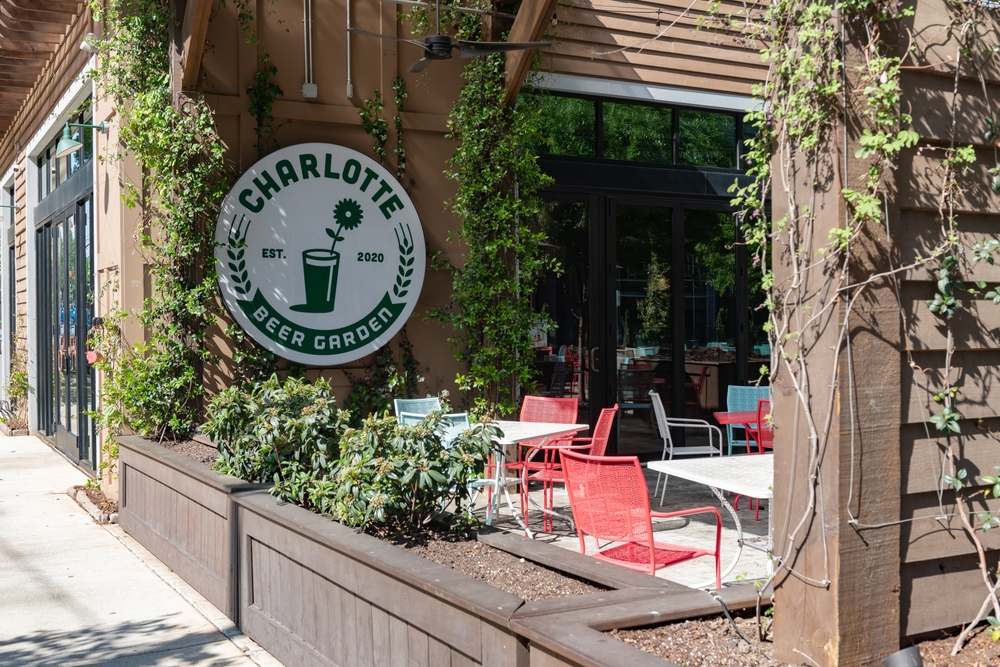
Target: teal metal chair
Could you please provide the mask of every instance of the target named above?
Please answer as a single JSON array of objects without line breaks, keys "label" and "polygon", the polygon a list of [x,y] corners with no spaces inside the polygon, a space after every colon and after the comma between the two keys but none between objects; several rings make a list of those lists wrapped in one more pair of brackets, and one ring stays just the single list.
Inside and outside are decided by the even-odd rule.
[{"label": "teal metal chair", "polygon": [[425,416],[435,411],[442,411],[442,406],[440,400],[436,397],[430,397],[418,399],[394,399],[394,411],[398,417],[403,413]]},{"label": "teal metal chair", "polygon": [[[470,428],[471,424],[468,413],[453,413],[442,415],[439,427],[443,427],[444,431],[442,437],[442,442],[446,448],[450,446],[459,435],[465,430]],[[428,415],[408,412],[401,412],[396,416],[400,424],[410,426],[414,426],[422,424]]]},{"label": "teal metal chair", "polygon": [[[727,393],[727,412],[757,411],[758,400],[771,398],[770,390],[768,386],[759,387],[755,386],[745,386],[729,385]],[[751,435],[745,431],[742,439],[734,439],[734,428],[740,428],[740,425],[727,425],[728,453],[731,457],[734,445],[745,447],[749,453]],[[756,423],[751,427],[756,429]]]}]

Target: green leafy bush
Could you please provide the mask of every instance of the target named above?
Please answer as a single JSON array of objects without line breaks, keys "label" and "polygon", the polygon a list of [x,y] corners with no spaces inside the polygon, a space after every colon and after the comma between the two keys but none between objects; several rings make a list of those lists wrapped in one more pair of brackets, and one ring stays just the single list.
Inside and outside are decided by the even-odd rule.
[{"label": "green leafy bush", "polygon": [[347,413],[338,409],[328,383],[322,378],[313,383],[297,378],[289,378],[283,382],[275,375],[256,385],[230,388],[216,395],[209,407],[209,417],[202,429],[218,444],[220,456],[215,469],[249,481],[287,486],[290,476],[305,472],[314,477],[323,477],[338,458],[340,438],[346,424]]},{"label": "green leafy bush", "polygon": [[348,525],[368,529],[377,525],[406,532],[422,529],[433,517],[442,516],[442,509],[452,502],[456,504],[450,520],[459,525],[470,522],[465,508],[468,501],[468,484],[479,477],[485,465],[495,428],[477,423],[446,446],[442,441],[444,431],[439,412],[427,417],[422,424],[411,426],[400,425],[392,416],[374,416],[365,420],[360,428],[345,431],[341,440],[342,457],[334,474],[315,483],[309,499],[317,509]]}]

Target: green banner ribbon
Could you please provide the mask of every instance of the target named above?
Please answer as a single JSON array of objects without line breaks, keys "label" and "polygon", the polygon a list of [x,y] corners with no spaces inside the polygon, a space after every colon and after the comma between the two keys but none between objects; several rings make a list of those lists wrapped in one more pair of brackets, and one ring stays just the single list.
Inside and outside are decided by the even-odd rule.
[{"label": "green banner ribbon", "polygon": [[347,327],[332,329],[315,329],[294,323],[272,307],[257,288],[252,300],[236,300],[240,307],[251,323],[265,336],[279,345],[307,354],[322,356],[351,352],[366,345],[400,316],[406,304],[392,302],[387,291],[379,303],[366,315]]}]

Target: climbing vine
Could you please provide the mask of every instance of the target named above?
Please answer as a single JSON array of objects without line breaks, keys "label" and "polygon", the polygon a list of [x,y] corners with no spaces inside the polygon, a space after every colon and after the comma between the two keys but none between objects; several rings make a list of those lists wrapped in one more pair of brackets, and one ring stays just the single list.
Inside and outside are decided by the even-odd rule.
[{"label": "climbing vine", "polygon": [[[536,193],[552,181],[538,166],[536,157],[525,149],[535,120],[530,111],[504,104],[505,78],[504,57],[497,54],[473,59],[464,71],[466,82],[449,118],[449,135],[457,144],[448,176],[459,183],[451,208],[461,221],[460,229],[448,239],[464,245],[461,266],[452,267],[453,289],[450,302],[433,314],[453,327],[455,333],[450,339],[459,360],[468,363],[468,371],[458,377],[459,386],[475,394],[475,410],[486,415],[509,414],[517,408],[521,388],[532,384],[534,372],[530,330],[539,323],[550,329],[550,318],[533,310],[531,297],[544,268],[559,269],[539,251],[546,237],[528,223],[540,208]],[[479,17],[466,15],[459,17],[457,34],[464,39],[475,38],[481,29]]]},{"label": "climbing vine", "polygon": [[[771,65],[766,81],[755,91],[762,104],[745,119],[757,132],[747,143],[745,166],[752,182],[732,188],[734,205],[741,211],[741,228],[755,262],[765,266],[771,244],[779,274],[767,267],[764,283],[768,296],[772,380],[780,377],[794,397],[794,413],[807,432],[807,474],[792,481],[805,487],[808,503],[792,522],[774,576],[787,572],[815,586],[829,586],[829,555],[821,580],[794,570],[795,556],[809,531],[815,529],[822,478],[820,471],[839,396],[852,416],[855,409],[851,392],[851,333],[857,326],[852,310],[878,290],[896,294],[904,337],[901,352],[938,409],[925,415],[928,439],[935,433],[943,462],[938,519],[955,516],[977,552],[987,595],[982,610],[956,642],[957,653],[972,627],[993,609],[992,626],[1000,615],[996,575],[990,570],[978,531],[1000,524],[996,513],[974,514],[972,498],[999,490],[992,475],[980,478],[986,489],[970,490],[971,479],[961,463],[953,435],[961,432],[960,388],[954,378],[954,317],[962,306],[962,293],[999,302],[997,289],[988,290],[986,282],[962,282],[978,263],[992,264],[1000,242],[990,238],[968,243],[959,232],[957,210],[978,158],[974,146],[959,144],[964,119],[958,110],[960,77],[978,78],[983,93],[982,106],[992,115],[983,67],[998,54],[981,39],[998,26],[987,8],[977,3],[948,2],[941,34],[931,39],[906,29],[915,9],[891,0],[845,0],[830,2],[779,0],[764,9],[722,18],[723,25],[764,46],[762,52]],[[901,162],[921,155],[936,161],[939,238],[907,258],[894,234],[888,206],[899,197],[895,181]],[[947,142],[918,136],[903,93],[902,71],[931,69],[953,75]],[[915,329],[901,297],[900,280],[927,270],[934,278],[935,292],[925,305],[946,337],[943,369],[922,368],[915,362],[910,341]],[[825,243],[815,241],[825,185],[839,181],[846,214],[842,222],[829,230]],[[813,352],[831,329],[836,331],[833,364],[823,347],[823,368],[832,368],[832,376],[818,377]],[[854,513],[850,496],[847,503],[848,523],[859,530],[874,530],[900,523],[865,524]],[[972,131],[993,144],[998,130],[991,117]],[[955,492],[955,513],[946,512],[941,492],[946,485]],[[932,52],[932,42],[955,48],[945,61]],[[989,187],[1000,191],[995,149]],[[855,150],[848,151],[848,135],[855,137]],[[842,361],[846,356],[848,374],[841,377]]]},{"label": "climbing vine", "polygon": [[[125,204],[142,209],[142,221],[136,233],[151,280],[151,293],[137,318],[148,333],[147,341],[131,346],[121,344],[129,353],[119,366],[105,368],[101,404],[119,402],[125,416],[97,422],[114,430],[124,427],[155,437],[184,437],[192,430],[200,408],[202,365],[212,358],[205,344],[205,334],[215,321],[215,275],[212,262],[204,261],[213,251],[213,219],[226,188],[224,148],[217,135],[211,108],[201,99],[181,97],[175,101],[169,78],[170,9],[167,0],[112,0],[106,3],[92,2],[95,19],[104,24],[106,31],[100,42],[97,70],[92,74],[117,110],[122,152],[111,158],[133,157],[142,169],[141,182],[126,185]],[[110,323],[127,316],[119,310],[106,320]]]}]

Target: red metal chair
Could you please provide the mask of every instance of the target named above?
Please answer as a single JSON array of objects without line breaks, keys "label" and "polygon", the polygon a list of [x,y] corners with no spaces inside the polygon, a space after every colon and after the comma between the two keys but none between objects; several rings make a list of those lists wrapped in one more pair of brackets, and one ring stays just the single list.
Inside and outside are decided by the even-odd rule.
[{"label": "red metal chair", "polygon": [[703,387],[705,386],[705,381],[708,370],[708,365],[703,365],[701,371],[699,378],[696,382],[689,382],[685,383],[685,391],[689,390],[693,390],[693,398],[685,398],[685,411],[687,406],[693,406],[697,418],[701,418],[701,412],[700,399]]},{"label": "red metal chair", "polygon": [[[619,408],[617,404],[613,407],[602,409],[592,437],[562,439],[539,444],[526,451],[522,472],[525,476],[522,485],[522,510],[527,509],[527,499],[528,483],[539,480],[543,485],[543,530],[552,530],[551,512],[554,502],[554,484],[565,483],[561,464],[556,458],[561,452],[569,450],[596,456],[603,456],[613,427],[616,414]],[[542,453],[541,461],[534,460],[535,454]],[[524,519],[527,525],[528,517],[524,512]]]},{"label": "red metal chair", "polygon": [[[756,455],[763,454],[765,450],[773,450],[774,433],[769,399],[758,399],[756,428],[750,431],[751,438],[757,443],[757,450],[756,454],[748,447],[748,454]],[[751,507],[756,509],[755,520],[759,520],[760,499],[750,499]],[[738,512],[739,495],[734,500],[734,507]]]},{"label": "red metal chair", "polygon": [[[576,424],[578,416],[578,399],[574,397],[566,398],[554,398],[528,395],[524,397],[519,417],[522,422],[568,424]],[[512,477],[521,477],[525,466],[521,454],[522,448],[536,447],[545,443],[545,439],[524,441],[518,448],[516,460],[505,463],[505,468]],[[521,511],[524,516],[527,508],[527,490],[526,485],[521,483]],[[494,465],[492,460],[487,470],[487,478],[489,478]],[[543,467],[539,463],[535,469]]]},{"label": "red metal chair", "polygon": [[758,454],[763,454],[765,450],[773,450],[773,442],[774,436],[773,425],[771,417],[771,407],[769,399],[758,399],[756,428],[751,434],[758,446]]},{"label": "red metal chair", "polygon": [[[586,553],[585,535],[593,536],[597,549],[593,557],[654,575],[658,569],[703,556],[714,556],[716,587],[721,588],[720,546],[722,525],[720,512],[712,506],[669,512],[651,512],[647,484],[637,457],[596,457],[565,451],[562,456],[567,488],[580,542],[580,553]],[[715,551],[654,541],[651,518],[670,518],[701,513],[713,513],[717,521]],[[601,540],[616,544],[601,548]]]}]

